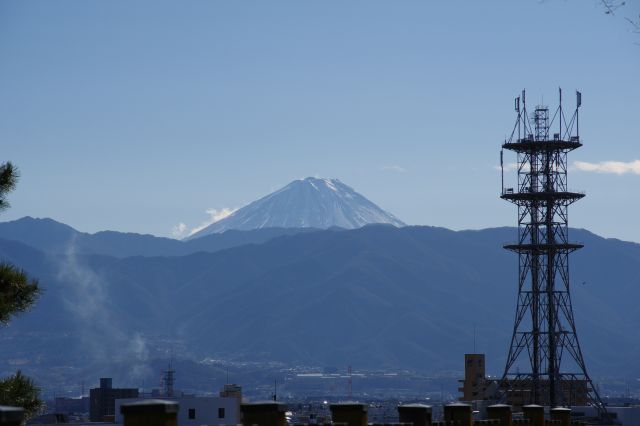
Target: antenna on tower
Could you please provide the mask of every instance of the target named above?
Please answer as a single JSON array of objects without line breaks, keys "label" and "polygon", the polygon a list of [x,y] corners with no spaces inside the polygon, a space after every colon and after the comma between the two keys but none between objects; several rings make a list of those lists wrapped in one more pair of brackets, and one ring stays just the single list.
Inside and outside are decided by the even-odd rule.
[{"label": "antenna on tower", "polygon": [[170,398],[174,397],[175,370],[172,367],[172,360],[169,361],[168,369],[164,371],[163,380],[164,390],[165,396]]},{"label": "antenna on tower", "polygon": [[500,152],[500,159],[501,177],[501,181],[502,193],[504,193],[504,174],[503,155],[503,149],[501,149]]},{"label": "antenna on tower", "polygon": [[559,137],[562,138],[563,131],[562,130],[562,117],[563,113],[562,108],[562,90],[559,86],[558,91],[559,89]]},{"label": "antenna on tower", "polygon": [[520,109],[520,103],[521,99],[520,97],[516,97],[514,101],[515,106],[515,110],[518,114],[517,126],[518,132],[518,139],[522,138],[521,137],[521,128]]},{"label": "antenna on tower", "polygon": [[582,93],[576,90],[576,136],[579,141],[579,109],[581,105],[582,101]]},{"label": "antenna on tower", "polygon": [[476,324],[474,324],[473,335],[473,352],[475,355],[476,351]]},{"label": "antenna on tower", "polygon": [[348,397],[351,401],[352,397],[352,368],[350,364],[348,367]]},{"label": "antenna on tower", "polygon": [[274,379],[274,392],[272,397],[273,399],[273,401],[277,401],[277,379],[278,378]]}]

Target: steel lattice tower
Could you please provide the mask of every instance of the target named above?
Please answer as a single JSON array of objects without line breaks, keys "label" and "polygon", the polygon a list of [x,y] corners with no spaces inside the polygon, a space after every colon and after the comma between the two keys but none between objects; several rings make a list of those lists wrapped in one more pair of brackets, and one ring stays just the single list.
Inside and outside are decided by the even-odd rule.
[{"label": "steel lattice tower", "polygon": [[[584,197],[584,193],[568,191],[567,182],[567,153],[582,146],[578,130],[578,114],[582,96],[578,91],[576,108],[570,120],[566,120],[562,107],[562,91],[558,108],[550,119],[548,106],[536,106],[532,114],[528,116],[524,90],[521,96],[515,99],[516,123],[509,139],[502,145],[502,149],[517,153],[517,188],[504,188],[503,150],[501,153],[501,165],[503,173],[501,198],[518,206],[518,242],[503,247],[518,254],[519,262],[518,299],[512,338],[504,373],[497,389],[503,400],[519,401],[523,404],[536,404],[554,406],[592,404],[604,410],[599,396],[588,374],[578,340],[570,295],[569,254],[583,246],[569,241],[568,230],[568,206]],[[555,133],[550,137],[552,125]]]}]

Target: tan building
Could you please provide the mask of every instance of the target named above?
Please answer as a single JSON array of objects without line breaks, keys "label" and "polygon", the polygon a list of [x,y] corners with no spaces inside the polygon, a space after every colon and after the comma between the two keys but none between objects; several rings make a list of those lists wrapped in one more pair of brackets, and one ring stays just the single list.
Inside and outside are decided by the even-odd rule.
[{"label": "tan building", "polygon": [[463,395],[458,400],[465,401],[484,400],[487,392],[488,381],[486,380],[485,369],[485,354],[465,354],[465,376],[464,380],[460,380],[463,386],[458,389]]},{"label": "tan building", "polygon": [[[562,401],[566,402],[562,405],[577,406],[585,406],[589,404],[588,393],[589,389],[587,380],[579,380],[563,380],[559,383],[562,394]],[[512,380],[501,386],[507,392],[507,403],[516,407],[536,403],[533,398],[532,392],[533,386],[532,380],[527,379],[521,380]],[[546,397],[549,393],[549,384],[548,380],[540,380],[539,388],[542,398],[537,404],[546,406],[550,403]]]},{"label": "tan building", "polygon": [[[463,394],[458,400],[466,402],[491,399],[499,381],[486,378],[485,369],[485,354],[465,354],[465,378],[461,381],[462,385],[458,390]],[[521,379],[517,380],[509,380],[501,385],[502,390],[507,394],[506,403],[516,407],[536,403],[542,405],[549,405],[548,401],[542,400],[535,402],[532,393],[533,385],[531,379]],[[562,380],[559,384],[567,405],[582,406],[589,404],[588,394],[590,389],[586,380]],[[540,395],[548,395],[548,380],[540,380]]]}]

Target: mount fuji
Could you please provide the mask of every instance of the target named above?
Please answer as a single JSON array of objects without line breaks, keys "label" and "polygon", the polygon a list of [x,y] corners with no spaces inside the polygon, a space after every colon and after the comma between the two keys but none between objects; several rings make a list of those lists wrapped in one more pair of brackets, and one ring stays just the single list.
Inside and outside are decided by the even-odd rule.
[{"label": "mount fuji", "polygon": [[185,239],[193,239],[211,234],[224,232],[228,230],[248,230],[264,228],[312,228],[325,229],[333,227],[353,229],[369,224],[380,223],[398,226],[406,226],[403,222],[337,179],[309,178],[295,180],[282,188],[236,211],[223,219],[216,222]]}]

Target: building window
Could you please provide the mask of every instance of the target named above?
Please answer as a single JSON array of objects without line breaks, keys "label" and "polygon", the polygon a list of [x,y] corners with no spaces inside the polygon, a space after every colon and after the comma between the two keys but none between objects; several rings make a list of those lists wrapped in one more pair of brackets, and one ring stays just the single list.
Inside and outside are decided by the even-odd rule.
[{"label": "building window", "polygon": [[193,408],[189,408],[188,411],[188,419],[190,419],[191,420],[196,418],[196,410]]},{"label": "building window", "polygon": [[218,418],[222,419],[223,418],[225,417],[225,408],[221,407],[222,408],[218,408]]}]

